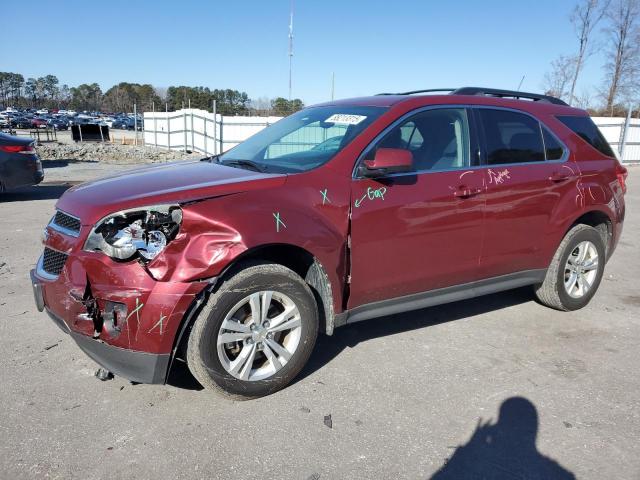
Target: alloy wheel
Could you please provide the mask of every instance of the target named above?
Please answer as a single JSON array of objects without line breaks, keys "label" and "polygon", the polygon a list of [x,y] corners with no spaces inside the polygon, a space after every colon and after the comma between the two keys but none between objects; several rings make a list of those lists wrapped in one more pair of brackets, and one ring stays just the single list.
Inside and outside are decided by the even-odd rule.
[{"label": "alloy wheel", "polygon": [[217,336],[217,347],[218,357],[225,370],[236,378],[247,381],[263,380],[272,376],[286,365],[297,349],[300,341],[302,324],[300,312],[295,303],[285,294],[275,291],[260,291],[249,295],[236,304],[224,318]]},{"label": "alloy wheel", "polygon": [[596,279],[599,261],[597,250],[594,244],[589,241],[581,241],[573,250],[569,256],[566,263],[564,273],[564,283],[565,289],[568,295],[573,298],[580,298],[587,294],[591,289]]}]

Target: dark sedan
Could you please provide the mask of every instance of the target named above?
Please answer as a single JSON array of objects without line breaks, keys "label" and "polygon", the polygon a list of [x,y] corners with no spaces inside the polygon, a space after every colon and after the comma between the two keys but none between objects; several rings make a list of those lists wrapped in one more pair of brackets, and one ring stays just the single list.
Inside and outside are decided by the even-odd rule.
[{"label": "dark sedan", "polygon": [[11,122],[12,127],[16,128],[27,129],[28,129],[32,127],[31,118],[27,117],[14,117]]},{"label": "dark sedan", "polygon": [[0,133],[0,192],[13,188],[38,184],[43,180],[44,174],[41,162],[36,153],[33,139],[29,138],[23,138]]},{"label": "dark sedan", "polygon": [[69,122],[65,120],[61,119],[53,118],[54,119],[49,119],[47,123],[47,126],[55,129],[56,130],[68,130],[69,128]]}]

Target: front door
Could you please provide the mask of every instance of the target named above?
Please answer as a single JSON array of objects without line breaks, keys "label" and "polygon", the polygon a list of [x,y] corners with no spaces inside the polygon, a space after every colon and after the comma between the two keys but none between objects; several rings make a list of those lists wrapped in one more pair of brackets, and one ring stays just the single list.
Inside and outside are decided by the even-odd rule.
[{"label": "front door", "polygon": [[351,281],[348,308],[353,308],[364,304],[477,280],[484,211],[483,170],[472,168],[475,148],[475,136],[471,134],[469,114],[466,108],[447,107],[426,109],[402,119],[380,136],[365,152],[361,161],[373,157],[378,147],[409,149],[413,155],[414,171],[409,173],[393,174],[383,178],[354,178],[352,185],[351,264]]}]

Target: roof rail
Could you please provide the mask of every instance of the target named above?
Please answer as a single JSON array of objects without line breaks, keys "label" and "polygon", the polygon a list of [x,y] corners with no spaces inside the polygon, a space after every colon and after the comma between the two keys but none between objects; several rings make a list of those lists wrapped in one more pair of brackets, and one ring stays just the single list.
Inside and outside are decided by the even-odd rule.
[{"label": "roof rail", "polygon": [[446,92],[452,92],[457,89],[453,88],[438,88],[434,89],[424,89],[405,92],[397,93],[380,93],[376,95],[409,95],[421,93],[425,93]]},{"label": "roof rail", "polygon": [[544,103],[550,103],[560,105],[569,106],[567,103],[560,99],[552,96],[516,91],[476,87],[464,87],[452,91],[451,94],[456,95],[492,96],[502,98],[509,97],[517,99],[523,98]]}]

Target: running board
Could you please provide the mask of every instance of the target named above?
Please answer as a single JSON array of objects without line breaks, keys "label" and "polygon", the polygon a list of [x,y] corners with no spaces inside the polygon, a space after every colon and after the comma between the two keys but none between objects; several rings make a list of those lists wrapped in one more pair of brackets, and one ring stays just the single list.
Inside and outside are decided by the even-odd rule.
[{"label": "running board", "polygon": [[463,284],[376,302],[359,306],[335,316],[335,327],[379,317],[391,315],[458,301],[530,285],[538,284],[543,282],[546,274],[546,269],[524,271]]}]

